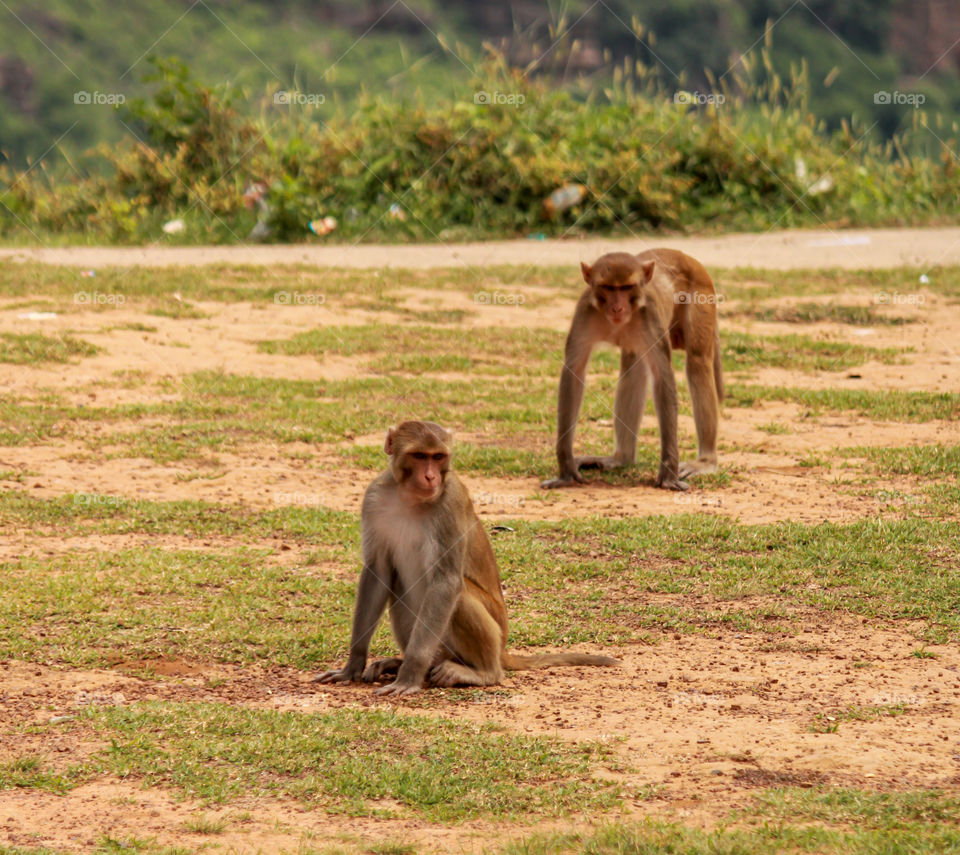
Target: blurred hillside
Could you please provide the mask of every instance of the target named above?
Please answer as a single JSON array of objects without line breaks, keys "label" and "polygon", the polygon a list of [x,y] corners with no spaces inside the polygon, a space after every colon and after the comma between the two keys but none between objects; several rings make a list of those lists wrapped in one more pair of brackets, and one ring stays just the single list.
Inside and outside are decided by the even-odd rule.
[{"label": "blurred hillside", "polygon": [[[700,0],[572,0],[566,3],[489,0],[441,3],[437,0],[391,0],[307,2],[303,0],[131,0],[125,3],[9,0],[0,7],[0,151],[18,166],[60,153],[70,162],[98,142],[118,140],[128,132],[110,102],[142,94],[149,55],[178,56],[199,80],[234,82],[251,96],[246,104],[252,116],[270,108],[270,93],[280,89],[323,95],[325,111],[352,107],[361,91],[405,97],[419,91],[424,99],[457,97],[470,81],[469,57],[479,55],[483,41],[494,42],[515,66],[569,89],[576,96],[602,91],[615,73],[636,74],[636,60],[652,70],[664,90],[711,88],[711,79],[726,79],[743,54],[755,52],[769,27],[774,68],[783,76],[803,59],[809,67],[810,107],[833,128],[852,115],[880,136],[889,136],[907,120],[901,106],[875,103],[876,91],[922,93],[925,109],[953,118],[960,107],[960,4],[951,0]],[[555,38],[562,22],[569,29],[564,39]]]}]

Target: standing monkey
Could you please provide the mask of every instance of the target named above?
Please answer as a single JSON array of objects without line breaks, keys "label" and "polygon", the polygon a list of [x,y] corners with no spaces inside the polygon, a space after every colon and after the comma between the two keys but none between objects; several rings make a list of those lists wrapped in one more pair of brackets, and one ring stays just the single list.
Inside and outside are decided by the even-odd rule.
[{"label": "standing monkey", "polygon": [[[495,555],[465,488],[450,467],[450,434],[434,422],[408,421],[387,432],[385,451],[390,457],[390,467],[369,485],[362,504],[363,562],[356,602],[349,658],[345,668],[324,672],[313,679],[318,682],[376,681],[385,676],[394,676],[393,682],[377,690],[377,694],[405,695],[420,691],[426,678],[435,686],[494,685],[502,679],[503,671],[563,665],[615,665],[618,661],[607,657],[573,653],[521,656],[506,653],[507,617]],[[403,656],[366,664],[370,642],[384,610],[388,605],[393,633]]]},{"label": "standing monkey", "polygon": [[[632,464],[635,460],[638,430],[645,401],[648,376],[653,378],[653,396],[661,440],[661,460],[655,486],[677,490],[687,490],[686,477],[717,471],[716,443],[719,406],[723,391],[714,284],[705,268],[693,258],[676,250],[656,249],[637,254],[611,253],[601,256],[593,266],[580,264],[587,288],[578,301],[565,347],[565,357],[559,386],[557,451],[559,477],[542,482],[546,489],[584,482],[579,469],[596,468],[607,470]],[[614,407],[615,452],[611,457],[574,457],[574,432],[584,393],[587,362],[595,343],[607,342],[621,348],[621,366]],[[686,371],[692,402],[698,441],[698,459],[680,464],[677,434],[678,405],[676,385],[671,362],[671,347],[686,350]]]}]

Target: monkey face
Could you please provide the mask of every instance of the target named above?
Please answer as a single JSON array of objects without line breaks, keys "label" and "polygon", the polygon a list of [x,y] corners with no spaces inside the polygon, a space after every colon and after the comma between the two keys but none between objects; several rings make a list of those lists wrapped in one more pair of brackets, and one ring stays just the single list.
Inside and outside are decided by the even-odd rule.
[{"label": "monkey face", "polygon": [[603,256],[592,266],[580,263],[584,279],[591,289],[591,302],[596,309],[604,314],[610,324],[617,327],[628,322],[638,310],[645,306],[644,289],[652,276],[653,262],[640,263],[635,256],[625,253],[610,253]]},{"label": "monkey face", "polygon": [[437,500],[443,492],[445,476],[449,468],[449,454],[443,449],[417,450],[407,452],[401,463],[403,478],[400,485],[409,498],[417,502],[430,503]]},{"label": "monkey face", "polygon": [[436,501],[443,493],[445,478],[450,466],[450,433],[432,422],[408,421],[388,431],[385,444],[385,452],[391,456],[391,469],[395,479],[405,497],[413,503],[430,503]]},{"label": "monkey face", "polygon": [[604,314],[609,322],[614,326],[621,326],[630,320],[635,312],[642,304],[643,271],[634,256],[624,253],[611,253],[601,257],[592,267],[585,264],[580,264],[584,279],[591,289],[591,301],[596,309]]}]

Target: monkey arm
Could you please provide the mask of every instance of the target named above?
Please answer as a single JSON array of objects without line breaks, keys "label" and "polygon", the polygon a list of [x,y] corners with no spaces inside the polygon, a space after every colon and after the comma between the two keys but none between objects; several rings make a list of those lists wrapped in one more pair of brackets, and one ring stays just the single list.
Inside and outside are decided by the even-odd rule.
[{"label": "monkey arm", "polygon": [[566,485],[576,482],[582,483],[583,479],[578,470],[574,453],[575,430],[584,395],[587,364],[595,341],[589,330],[589,319],[578,308],[566,341],[564,362],[559,385],[556,452],[559,468],[559,477],[543,482],[542,487],[549,488]]},{"label": "monkey arm", "polygon": [[354,615],[349,658],[344,668],[326,671],[314,678],[314,682],[346,682],[359,681],[364,671],[372,637],[381,618],[389,596],[389,586],[387,581],[378,574],[372,563],[365,563],[360,577]]}]

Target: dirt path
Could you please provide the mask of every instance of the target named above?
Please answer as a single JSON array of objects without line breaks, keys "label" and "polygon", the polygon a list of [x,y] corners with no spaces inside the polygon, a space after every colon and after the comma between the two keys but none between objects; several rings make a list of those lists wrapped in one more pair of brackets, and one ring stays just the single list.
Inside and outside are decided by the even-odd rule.
[{"label": "dirt path", "polygon": [[174,266],[229,263],[265,265],[294,264],[359,268],[386,268],[483,267],[496,264],[573,265],[611,251],[638,251],[658,246],[670,246],[692,254],[709,266],[728,268],[742,266],[771,269],[834,268],[860,269],[908,266],[926,269],[937,265],[960,264],[960,227],[917,229],[795,230],[702,237],[639,235],[631,238],[572,240],[534,240],[526,239],[450,244],[362,245],[290,245],[95,247],[31,248],[0,248],[0,257],[96,268],[107,266]]}]

